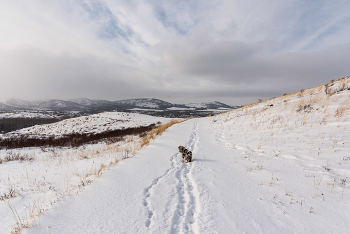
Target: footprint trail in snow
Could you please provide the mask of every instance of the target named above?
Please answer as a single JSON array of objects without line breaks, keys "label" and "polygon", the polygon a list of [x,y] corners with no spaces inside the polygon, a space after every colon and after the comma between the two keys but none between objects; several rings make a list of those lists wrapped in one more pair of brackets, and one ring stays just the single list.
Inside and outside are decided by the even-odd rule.
[{"label": "footprint trail in snow", "polygon": [[[199,227],[196,221],[199,211],[199,197],[196,183],[192,176],[194,163],[185,163],[181,158],[179,153],[176,153],[170,157],[171,163],[171,167],[161,176],[152,181],[150,185],[143,190],[144,198],[142,202],[146,209],[145,225],[151,232],[163,231],[167,230],[171,233],[199,233]],[[199,140],[198,135],[198,122],[194,122],[191,134],[185,145],[186,148],[193,152],[194,158],[196,153]],[[166,188],[171,185],[174,186],[171,193],[162,193],[162,188]],[[161,199],[164,199],[163,206],[159,205]],[[154,214],[158,214],[157,218]]]}]

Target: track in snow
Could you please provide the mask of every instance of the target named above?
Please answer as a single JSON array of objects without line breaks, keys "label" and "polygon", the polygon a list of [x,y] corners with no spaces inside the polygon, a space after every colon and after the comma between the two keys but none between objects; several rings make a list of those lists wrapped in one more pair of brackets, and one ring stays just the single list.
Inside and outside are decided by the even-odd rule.
[{"label": "track in snow", "polygon": [[215,137],[216,142],[218,145],[222,145],[231,150],[233,149],[236,150],[242,151],[242,155],[249,154],[253,153],[259,150],[252,150],[250,146],[242,144],[233,144],[227,141],[224,134],[225,130],[226,129],[221,128],[216,132]]},{"label": "track in snow", "polygon": [[[172,216],[170,220],[161,220],[161,222],[168,223],[170,233],[199,233],[199,227],[196,221],[199,210],[199,199],[197,185],[192,176],[192,171],[195,163],[185,163],[181,158],[180,153],[176,153],[170,157],[171,163],[171,167],[161,176],[152,181],[150,185],[143,190],[144,199],[142,200],[143,204],[146,208],[146,215],[145,226],[149,228],[151,232],[157,228],[157,220],[159,223],[159,218],[155,220],[153,217],[155,212],[162,212],[158,210],[154,210],[153,202],[156,202],[158,197],[166,194],[160,194],[153,191],[159,187],[168,184],[176,184],[176,189],[165,198],[167,201],[163,213],[173,212]],[[197,150],[198,138],[198,124],[196,121],[193,126],[191,136],[190,134],[189,139],[185,145],[186,148],[193,152],[194,157]],[[169,214],[161,216],[163,217],[170,217]]]}]

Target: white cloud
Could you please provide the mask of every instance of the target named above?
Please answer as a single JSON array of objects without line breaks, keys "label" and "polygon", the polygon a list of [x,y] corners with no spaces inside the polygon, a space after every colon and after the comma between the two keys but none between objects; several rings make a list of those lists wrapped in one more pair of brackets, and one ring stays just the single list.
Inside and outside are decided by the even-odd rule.
[{"label": "white cloud", "polygon": [[72,98],[77,97],[100,98],[115,100],[123,98],[144,97],[154,97],[176,102],[188,102],[217,100],[233,104],[240,104],[262,98],[273,96],[296,89],[310,87],[329,80],[349,75],[350,30],[349,25],[350,3],[344,0],[306,2],[301,0],[275,1],[269,0],[255,1],[251,0],[219,1],[125,1],[104,0],[50,1],[36,0],[32,1],[15,0],[0,2],[0,66],[2,89],[0,93],[0,100],[12,97],[28,99],[49,98]]}]

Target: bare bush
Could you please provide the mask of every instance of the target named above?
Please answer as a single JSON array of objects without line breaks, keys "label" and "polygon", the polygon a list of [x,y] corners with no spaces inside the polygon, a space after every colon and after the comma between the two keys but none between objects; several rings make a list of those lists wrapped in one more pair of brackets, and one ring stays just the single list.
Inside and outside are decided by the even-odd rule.
[{"label": "bare bush", "polygon": [[131,151],[132,151],[130,146],[125,146],[127,147],[124,147],[122,154],[122,159],[125,159],[130,157],[130,155]]},{"label": "bare bush", "polygon": [[2,160],[1,158],[0,164],[4,162],[17,161],[23,162],[24,161],[33,161],[34,159],[34,154],[21,154],[20,152],[16,152],[8,151],[7,152],[4,158]]},{"label": "bare bush", "polygon": [[295,111],[299,112],[303,111],[306,112],[310,112],[314,109],[313,108],[310,104],[305,104],[307,105],[299,105],[298,109]]},{"label": "bare bush", "polygon": [[[146,146],[150,143],[151,139],[156,139],[154,138],[158,135],[162,135],[165,130],[175,124],[180,123],[186,120],[171,120],[170,122],[163,124],[160,125],[153,129],[149,132],[146,134],[139,135],[142,136],[141,143],[140,142],[141,146],[142,147]],[[190,119],[192,118],[194,117],[190,117]]]},{"label": "bare bush", "polygon": [[335,113],[335,117],[339,117],[338,118],[343,116],[348,109],[350,109],[350,98],[349,98],[345,100],[337,109]]},{"label": "bare bush", "polygon": [[5,192],[1,195],[0,196],[0,201],[1,201],[12,198],[18,196],[18,192],[16,190],[12,185],[7,192]]}]

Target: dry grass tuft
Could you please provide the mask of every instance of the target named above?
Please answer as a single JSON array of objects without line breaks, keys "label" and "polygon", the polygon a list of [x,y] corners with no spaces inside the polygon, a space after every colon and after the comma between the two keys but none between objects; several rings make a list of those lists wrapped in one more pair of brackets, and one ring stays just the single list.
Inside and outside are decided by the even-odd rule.
[{"label": "dry grass tuft", "polygon": [[11,151],[7,151],[7,152],[4,158],[2,159],[0,159],[0,164],[5,163],[3,162],[18,161],[22,162],[27,161],[33,161],[35,157],[35,153],[29,154],[17,152],[18,153]]},{"label": "dry grass tuft", "polygon": [[[156,136],[161,135],[162,135],[164,131],[170,127],[175,124],[180,123],[187,120],[171,120],[170,122],[163,124],[160,125],[154,128],[147,134],[142,137],[140,144],[141,147],[144,147],[149,145],[150,141],[156,138]],[[191,118],[192,117],[188,118],[191,119]]]},{"label": "dry grass tuft", "polygon": [[344,101],[337,109],[335,113],[335,117],[339,117],[338,118],[343,116],[348,109],[350,109],[350,97]]},{"label": "dry grass tuft", "polygon": [[98,174],[99,177],[101,175],[103,171],[106,167],[104,164],[101,164],[97,174]]},{"label": "dry grass tuft", "polygon": [[0,197],[0,201],[6,200],[12,198],[17,197],[19,195],[16,189],[14,188],[16,187],[11,186],[8,191],[3,193]]},{"label": "dry grass tuft", "polygon": [[11,233],[20,233],[22,229],[26,228],[27,226],[23,224],[21,219],[16,209],[11,206],[9,202],[7,203],[9,207],[10,208],[13,215],[13,217],[15,220],[17,226],[13,229]]},{"label": "dry grass tuft", "polygon": [[142,136],[141,143],[140,142],[141,146],[142,147],[149,145],[151,139],[149,135],[148,134],[146,135],[143,137]]}]

